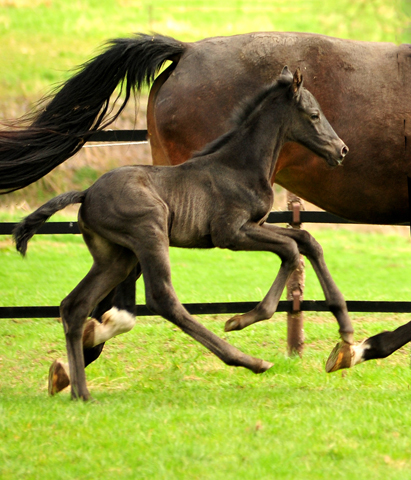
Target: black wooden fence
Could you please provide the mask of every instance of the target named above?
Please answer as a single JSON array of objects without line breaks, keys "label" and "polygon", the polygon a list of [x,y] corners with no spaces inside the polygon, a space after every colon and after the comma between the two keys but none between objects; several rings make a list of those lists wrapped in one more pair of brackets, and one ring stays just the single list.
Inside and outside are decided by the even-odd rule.
[{"label": "black wooden fence", "polygon": [[[259,302],[222,302],[218,303],[190,303],[184,305],[191,314],[234,314],[241,313],[251,310]],[[411,302],[399,301],[353,301],[347,300],[348,310],[352,312],[411,313]],[[8,306],[0,308],[0,318],[52,318],[59,317],[59,306]],[[94,134],[90,141],[103,142],[146,142],[147,132],[143,130],[128,131],[105,131]],[[301,211],[300,216],[301,223],[344,224],[354,223],[327,212],[307,211]],[[49,222],[39,230],[37,234],[80,234],[79,230],[76,222]],[[283,211],[281,212],[272,212],[267,219],[267,223],[293,224],[293,211]],[[300,311],[328,311],[325,301],[311,300],[303,300],[300,305]],[[0,235],[10,235],[16,224],[10,222],[0,223]],[[280,301],[277,312],[293,312],[293,301]],[[145,305],[137,305],[137,316],[143,316],[153,315]]]}]

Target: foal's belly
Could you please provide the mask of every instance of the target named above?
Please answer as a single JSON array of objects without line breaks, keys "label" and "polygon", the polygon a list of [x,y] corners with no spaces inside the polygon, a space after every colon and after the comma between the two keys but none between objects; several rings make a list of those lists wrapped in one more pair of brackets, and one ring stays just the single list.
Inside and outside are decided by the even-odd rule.
[{"label": "foal's belly", "polygon": [[186,248],[212,248],[215,246],[212,241],[210,230],[206,222],[200,222],[198,218],[194,215],[189,218],[172,220],[169,232],[170,246]]}]

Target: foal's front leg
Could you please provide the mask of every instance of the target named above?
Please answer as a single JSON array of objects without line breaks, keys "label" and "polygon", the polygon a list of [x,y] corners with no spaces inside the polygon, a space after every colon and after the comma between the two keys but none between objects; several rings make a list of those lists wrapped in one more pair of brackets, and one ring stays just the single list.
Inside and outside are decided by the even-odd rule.
[{"label": "foal's front leg", "polygon": [[299,253],[305,254],[312,264],[324,292],[327,304],[339,323],[341,338],[348,343],[353,343],[353,329],[344,298],[335,283],[326,265],[321,247],[309,233],[303,230],[286,229],[268,224],[259,225],[249,224],[244,227],[238,244],[246,250],[265,250],[278,254],[282,260],[280,270],[271,288],[263,300],[251,311],[243,315],[236,315],[226,323],[226,331],[239,330],[259,321],[271,318],[275,312],[282,293],[290,274],[298,265]]},{"label": "foal's front leg", "polygon": [[339,332],[343,341],[349,344],[353,344],[353,328],[345,300],[341,292],[332,277],[325,262],[323,251],[321,245],[307,231],[303,230],[287,229],[267,224],[267,228],[278,231],[279,229],[283,235],[293,239],[297,243],[299,251],[308,258],[317,276],[323,291],[327,305],[330,310],[336,318],[339,325]]},{"label": "foal's front leg", "polygon": [[172,285],[168,251],[168,239],[164,238],[161,243],[160,232],[155,240],[157,244],[152,241],[148,244],[142,245],[143,241],[139,241],[138,246],[135,251],[141,263],[146,290],[146,299],[147,307],[152,311],[170,321],[207,348],[225,363],[231,366],[241,366],[249,369],[255,373],[261,373],[270,368],[273,364],[243,353],[210,331],[191,316],[179,301]]},{"label": "foal's front leg", "polygon": [[267,228],[267,224],[259,225],[250,223],[243,226],[233,242],[236,250],[261,251],[269,251],[278,255],[281,260],[281,265],[278,273],[270,289],[262,301],[251,311],[241,315],[236,315],[227,321],[225,325],[225,331],[240,330],[254,323],[271,318],[276,310],[287,281],[292,273],[299,266],[299,251],[296,243],[293,239],[283,236],[278,232],[274,232]]}]

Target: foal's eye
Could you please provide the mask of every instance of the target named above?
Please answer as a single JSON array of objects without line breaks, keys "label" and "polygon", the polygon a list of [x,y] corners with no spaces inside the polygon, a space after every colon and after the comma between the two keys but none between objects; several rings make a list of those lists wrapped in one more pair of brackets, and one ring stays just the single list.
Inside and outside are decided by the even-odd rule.
[{"label": "foal's eye", "polygon": [[319,120],[320,118],[320,114],[318,113],[312,113],[310,116],[311,120]]}]

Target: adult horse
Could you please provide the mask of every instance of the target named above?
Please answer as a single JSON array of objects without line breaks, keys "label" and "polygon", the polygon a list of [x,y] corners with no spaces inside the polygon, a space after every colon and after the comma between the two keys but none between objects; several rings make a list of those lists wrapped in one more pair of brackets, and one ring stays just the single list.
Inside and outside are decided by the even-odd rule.
[{"label": "adult horse", "polygon": [[[351,153],[343,168],[331,172],[318,157],[302,146],[290,143],[284,146],[273,174],[275,181],[309,201],[335,214],[364,223],[397,223],[409,221],[407,178],[411,170],[411,147],[408,139],[411,122],[411,46],[351,41],[311,34],[270,32],[207,39],[194,43],[183,43],[168,37],[140,35],[110,42],[105,51],[81,67],[78,73],[67,81],[47,105],[18,129],[0,132],[0,187],[4,192],[24,187],[47,173],[81,148],[93,132],[109,124],[115,119],[129,99],[133,88],[139,90],[145,81],[152,82],[157,70],[168,60],[172,63],[155,81],[150,93],[147,119],[154,164],[183,163],[194,152],[229,128],[227,120],[234,105],[245,95],[250,95],[272,78],[284,64],[301,67],[305,75],[306,85],[317,97],[326,115],[350,147]],[[109,116],[109,98],[119,83],[125,87],[126,95],[119,112]],[[411,325],[403,335],[387,349],[368,349],[368,353],[386,356],[401,343],[411,340]]]},{"label": "adult horse", "polygon": [[117,114],[109,118],[109,98],[119,83],[125,83],[126,95],[122,107],[128,102],[132,88],[139,90],[145,81],[149,82],[154,78],[156,70],[168,60],[172,63],[155,81],[150,93],[147,119],[154,164],[173,164],[185,162],[193,153],[229,129],[228,119],[234,106],[246,95],[250,95],[277,75],[284,64],[301,68],[305,75],[306,85],[318,99],[331,123],[350,146],[351,154],[343,169],[331,172],[316,155],[297,145],[288,143],[282,151],[274,174],[276,182],[320,207],[343,217],[365,223],[400,223],[409,221],[407,178],[411,171],[411,145],[407,140],[411,127],[411,46],[351,41],[306,33],[255,33],[228,37],[211,38],[192,43],[183,43],[168,37],[140,35],[111,42],[103,53],[83,65],[77,75],[68,80],[46,107],[37,114],[27,128],[0,132],[0,190],[20,188],[39,178],[80,149],[92,132],[110,124]]},{"label": "adult horse", "polygon": [[209,331],[188,314],[179,301],[172,286],[168,253],[169,245],[188,248],[228,248],[232,250],[269,251],[280,255],[281,265],[277,277],[263,300],[252,311],[228,321],[242,327],[271,317],[275,311],[288,278],[299,263],[299,253],[305,254],[310,260],[323,288],[327,303],[339,322],[341,338],[351,343],[353,330],[344,299],[331,277],[324,260],[321,247],[307,232],[290,230],[265,223],[274,201],[271,180],[281,147],[288,141],[298,142],[322,157],[332,167],[341,164],[348,150],[332,129],[313,96],[302,87],[302,78],[298,69],[294,75],[285,67],[277,81],[259,91],[238,113],[232,130],[207,146],[190,161],[176,167],[138,166],[118,168],[106,174],[86,191],[63,194],[51,200],[30,215],[17,226],[14,233],[18,250],[24,254],[29,240],[51,215],[70,204],[80,203],[79,226],[94,261],[89,273],[61,303],[61,312],[68,352],[72,398],[89,399],[84,370],[84,329],[91,335],[91,345],[97,345],[106,339],[104,329],[112,323],[125,323],[128,330],[135,324],[134,305],[131,312],[114,305],[106,314],[106,322],[88,321],[89,328],[83,329],[88,317],[99,302],[132,274],[134,268],[144,276],[147,304],[151,310],[172,322],[205,346],[228,365],[245,367],[258,374],[267,370],[273,364],[242,353]]}]

